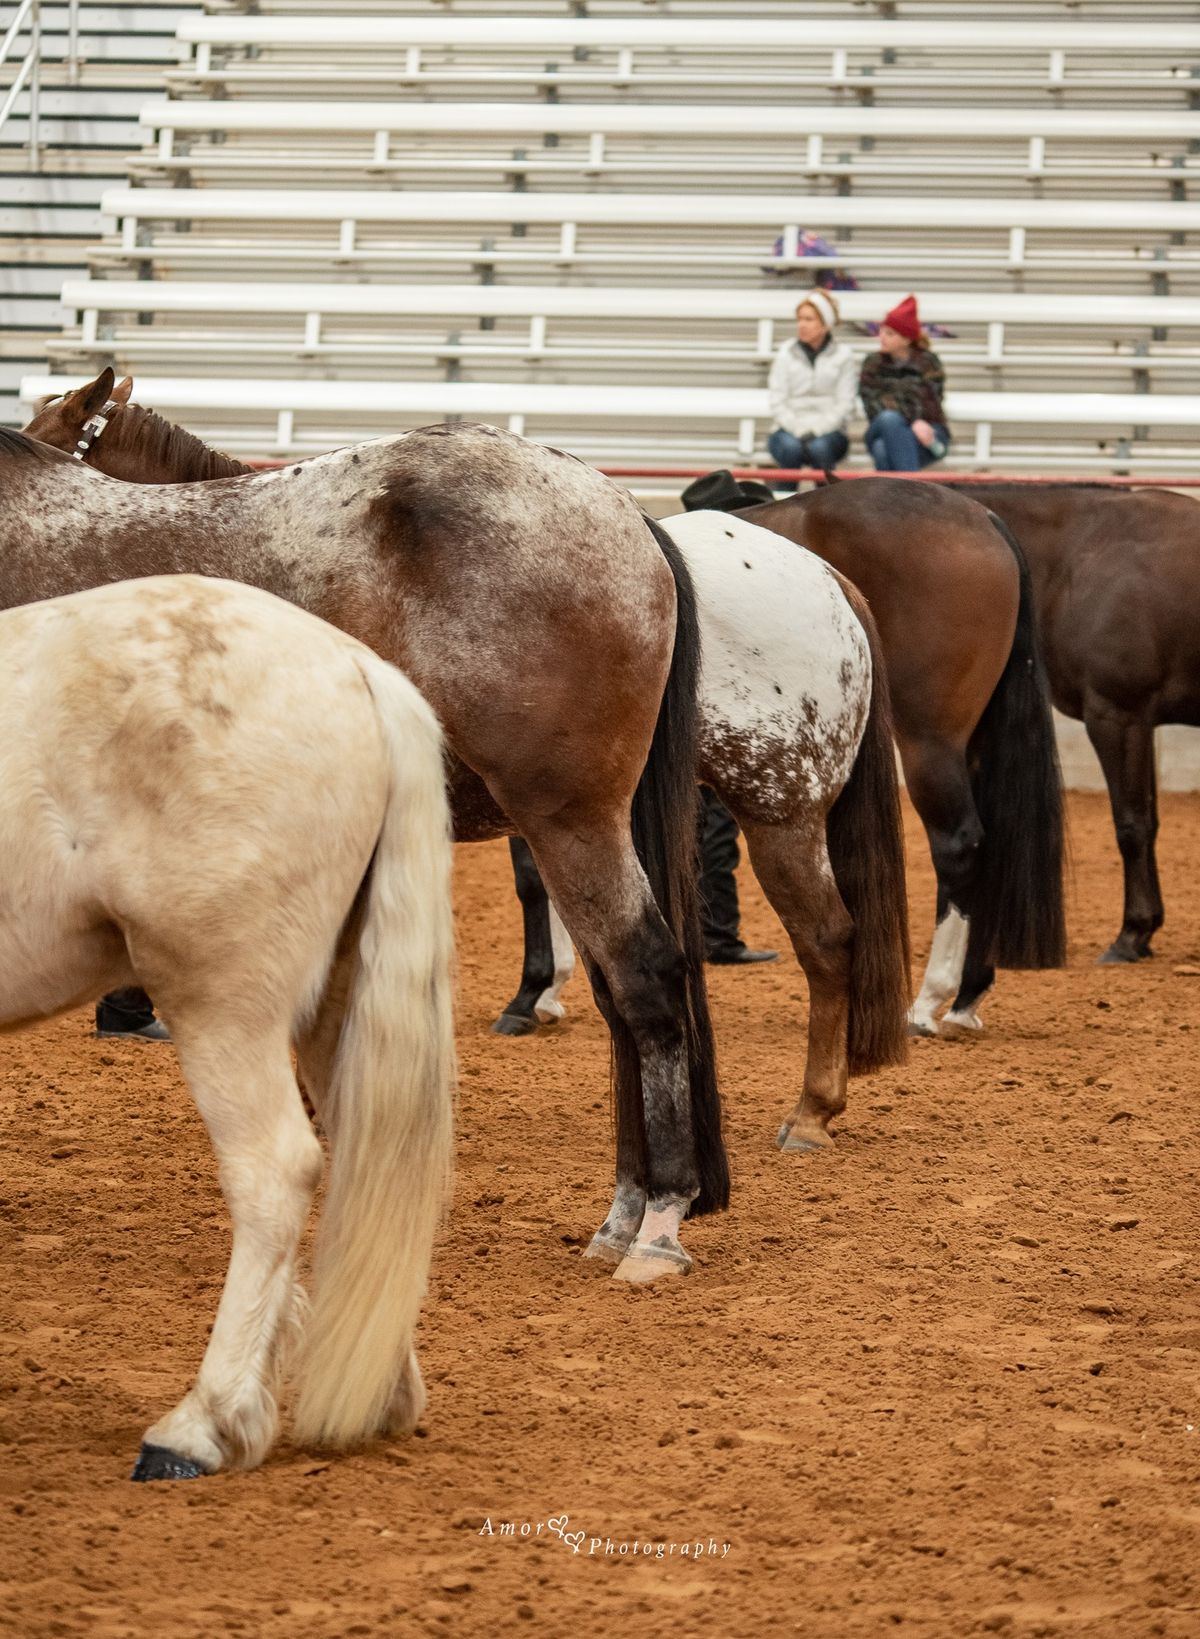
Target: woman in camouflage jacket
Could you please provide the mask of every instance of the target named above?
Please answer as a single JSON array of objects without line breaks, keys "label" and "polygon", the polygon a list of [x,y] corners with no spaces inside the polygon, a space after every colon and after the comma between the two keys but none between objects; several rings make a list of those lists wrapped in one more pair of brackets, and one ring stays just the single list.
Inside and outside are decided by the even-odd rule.
[{"label": "woman in camouflage jacket", "polygon": [[859,391],[868,424],[865,440],[877,471],[916,471],[945,454],[950,441],[942,401],[945,374],[938,356],[931,351],[919,321],[915,297],[909,295],[885,316],[879,331],[879,351],[866,357],[860,374]]}]

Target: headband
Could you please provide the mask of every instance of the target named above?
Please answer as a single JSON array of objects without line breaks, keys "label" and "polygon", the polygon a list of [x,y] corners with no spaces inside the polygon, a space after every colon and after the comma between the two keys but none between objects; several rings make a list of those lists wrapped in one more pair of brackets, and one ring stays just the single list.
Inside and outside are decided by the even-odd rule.
[{"label": "headband", "polygon": [[838,322],[837,314],[832,302],[826,293],[819,288],[815,288],[803,297],[798,305],[812,305],[821,317],[827,330],[834,331]]}]

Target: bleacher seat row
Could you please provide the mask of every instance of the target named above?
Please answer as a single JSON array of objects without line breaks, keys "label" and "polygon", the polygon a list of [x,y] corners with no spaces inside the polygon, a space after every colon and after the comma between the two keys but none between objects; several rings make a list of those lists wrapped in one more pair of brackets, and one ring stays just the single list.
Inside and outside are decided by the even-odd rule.
[{"label": "bleacher seat row", "polygon": [[[693,429],[705,427],[718,433],[709,458],[750,460],[760,455],[768,423],[767,393],[761,389],[723,389],[699,394],[692,388],[491,383],[320,381],[141,377],[137,384],[138,401],[211,431],[228,449],[266,449],[277,455],[302,454],[444,418],[493,419],[521,434],[559,442],[599,460],[679,458],[681,452],[699,448]],[[1119,445],[1118,459],[1129,469],[1139,461],[1130,447],[1131,437],[1148,438],[1149,428],[1192,429],[1200,420],[1200,395],[948,393],[947,413],[960,434],[973,427],[973,442],[954,459],[960,463],[985,467],[992,459],[995,427],[1016,427],[1023,436],[1006,451],[1006,459],[1042,467],[1055,462],[1036,433],[1043,428],[1093,429]],[[41,375],[22,381],[22,397],[31,404],[91,378]],[[1096,450],[1078,442],[1066,454],[1074,462],[1096,465]],[[297,416],[306,416],[308,426],[298,430]],[[275,418],[268,431],[261,412]]]},{"label": "bleacher seat row", "polygon": [[[1177,188],[1198,170],[1191,147],[1200,139],[1200,111],[1184,109],[1065,109],[817,106],[758,102],[752,112],[737,103],[555,104],[392,101],[151,101],[141,109],[141,124],[158,135],[156,150],[136,165],[137,174],[176,174],[220,180],[246,169],[307,179],[335,170],[378,180],[413,172],[449,176],[482,171],[509,177],[675,177],[681,186],[707,187],[712,176],[736,173],[744,187],[767,186],[780,175],[851,183],[896,178],[912,190],[934,190],[958,175],[1063,187],[1083,179]],[[512,148],[513,139],[541,144],[540,149]]]},{"label": "bleacher seat row", "polygon": [[[667,366],[716,383],[768,362],[790,333],[798,289],[671,289],[649,286],[382,285],[93,279],[67,281],[61,294],[64,308],[79,315],[78,324],[48,348],[53,359],[119,363],[132,372],[202,358],[215,370],[262,368],[264,360],[288,374],[332,361],[382,374],[426,364],[446,367],[571,363],[627,372],[639,365]],[[1103,374],[1125,388],[1200,372],[1200,298],[939,293],[931,317],[961,333],[937,345],[959,384],[968,369],[982,374],[989,386],[1022,384],[1023,372],[1069,369]],[[840,308],[847,322],[876,320],[905,293],[896,290],[841,293]]]},{"label": "bleacher seat row", "polygon": [[1187,105],[1191,63],[1200,52],[1195,16],[1173,24],[1095,23],[1060,14],[1056,20],[966,18],[959,7],[935,19],[911,20],[877,16],[807,17],[740,17],[641,15],[611,17],[440,15],[203,17],[185,21],[178,32],[181,45],[190,50],[188,63],[168,78],[173,90],[223,91],[304,84],[331,90],[365,82],[423,88],[502,86],[564,95],[676,91],[757,96],[766,86],[821,89],[871,99],[907,93],[970,96],[1014,91],[1111,99],[1129,90]]},{"label": "bleacher seat row", "polygon": [[[723,269],[751,275],[766,266],[888,268],[894,278],[950,272],[957,283],[968,270],[997,275],[1071,274],[1091,273],[1124,274],[1161,293],[1166,276],[1194,280],[1200,268],[1200,253],[1182,240],[1200,227],[1200,203],[1182,202],[887,197],[799,197],[794,194],[547,193],[125,188],[106,191],[100,208],[120,224],[120,242],[97,251],[96,263],[159,265],[172,271],[238,256],[246,270],[290,264],[296,271],[358,263],[416,267],[581,269],[669,268],[689,278]],[[856,234],[825,257],[800,257],[799,234],[805,229],[827,232],[843,226]],[[772,237],[782,229],[781,254],[771,254]],[[419,240],[410,231],[418,224],[426,231]]]}]

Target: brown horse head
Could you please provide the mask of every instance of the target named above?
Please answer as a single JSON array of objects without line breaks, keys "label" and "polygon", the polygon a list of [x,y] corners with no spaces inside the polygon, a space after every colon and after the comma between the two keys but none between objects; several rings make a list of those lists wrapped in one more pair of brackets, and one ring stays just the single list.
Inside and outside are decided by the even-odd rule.
[{"label": "brown horse head", "polygon": [[253,469],[208,447],[199,439],[145,407],[130,402],[134,379],[128,376],[116,383],[113,369],[107,366],[94,380],[62,396],[40,402],[35,418],[23,430],[30,436],[72,454],[108,476],[132,483],[165,484],[200,481],[243,474]]}]

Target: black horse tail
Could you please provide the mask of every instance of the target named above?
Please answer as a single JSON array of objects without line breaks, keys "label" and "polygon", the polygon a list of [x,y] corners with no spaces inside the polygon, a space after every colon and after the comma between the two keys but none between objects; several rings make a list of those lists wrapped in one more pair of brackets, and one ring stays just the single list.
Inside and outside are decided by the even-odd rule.
[{"label": "black horse tail", "polygon": [[[633,841],[658,906],[683,955],[686,993],[685,1033],[691,1092],[691,1116],[700,1188],[689,1217],[727,1208],[731,1181],[723,1139],[714,1045],[704,974],[705,953],[699,902],[697,855],[700,635],[695,595],[689,571],[676,544],[655,520],[645,520],[671,569],[676,585],[676,626],[672,660],[648,759],[634,796],[631,817]],[[644,1177],[645,1141],[640,1063],[633,1035],[619,1019],[613,1020],[613,1076],[619,1129],[638,1135]]]},{"label": "black horse tail", "polygon": [[838,890],[854,925],[851,958],[847,1048],[849,1073],[862,1075],[905,1060],[907,1053],[906,1015],[911,999],[910,960],[903,833],[889,688],[877,629],[864,598],[851,584],[840,577],[843,590],[866,635],[872,659],[871,696],[866,726],[850,777],[830,811],[827,823],[827,848]]},{"label": "black horse tail", "polygon": [[1066,941],[1063,881],[1064,849],[1064,805],[1050,695],[1037,635],[1031,576],[1023,550],[1003,520],[989,510],[989,518],[1011,549],[1019,569],[1019,606],[1015,634],[1006,666],[975,730],[969,748],[973,797],[983,830],[971,900],[967,968],[976,960],[1008,968],[1051,968],[1065,965]]}]

